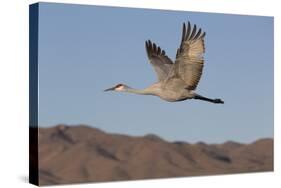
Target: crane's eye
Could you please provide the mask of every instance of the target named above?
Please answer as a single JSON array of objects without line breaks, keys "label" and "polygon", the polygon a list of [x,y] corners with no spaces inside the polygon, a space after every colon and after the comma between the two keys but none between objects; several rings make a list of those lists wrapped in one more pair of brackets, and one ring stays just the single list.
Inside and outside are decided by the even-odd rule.
[{"label": "crane's eye", "polygon": [[117,88],[119,88],[123,86],[123,84],[118,84],[114,87]]}]

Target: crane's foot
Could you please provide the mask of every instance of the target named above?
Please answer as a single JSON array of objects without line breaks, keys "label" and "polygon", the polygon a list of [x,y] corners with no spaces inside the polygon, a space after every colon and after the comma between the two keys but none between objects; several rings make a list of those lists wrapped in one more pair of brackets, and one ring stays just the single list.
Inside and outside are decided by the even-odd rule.
[{"label": "crane's foot", "polygon": [[220,99],[215,99],[214,98],[213,103],[221,104],[225,104],[223,103],[225,102]]}]

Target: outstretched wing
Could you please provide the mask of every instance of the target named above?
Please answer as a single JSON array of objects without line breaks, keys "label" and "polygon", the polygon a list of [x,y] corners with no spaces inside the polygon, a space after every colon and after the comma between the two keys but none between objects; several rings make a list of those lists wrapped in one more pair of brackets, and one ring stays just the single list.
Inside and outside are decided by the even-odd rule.
[{"label": "outstretched wing", "polygon": [[165,55],[165,51],[163,50],[158,46],[154,43],[153,43],[149,40],[145,42],[145,45],[148,57],[154,69],[157,74],[158,80],[161,81],[167,78],[169,72],[173,64],[172,60],[169,57]]},{"label": "outstretched wing", "polygon": [[187,26],[187,28],[184,22],[183,27],[182,38],[181,42],[180,47],[177,51],[176,59],[173,72],[174,76],[180,77],[185,83],[185,88],[191,90],[195,90],[200,79],[202,74],[204,64],[203,53],[205,52],[204,41],[205,32],[202,33],[201,27],[198,31],[196,25],[192,26],[189,21]]}]

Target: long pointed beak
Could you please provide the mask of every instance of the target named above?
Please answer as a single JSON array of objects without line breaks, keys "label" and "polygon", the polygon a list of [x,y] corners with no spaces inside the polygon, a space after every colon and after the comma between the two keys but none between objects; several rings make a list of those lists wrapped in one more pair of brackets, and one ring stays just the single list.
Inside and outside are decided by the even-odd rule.
[{"label": "long pointed beak", "polygon": [[112,88],[105,89],[104,92],[111,91],[112,91],[116,88],[114,87],[110,87]]}]

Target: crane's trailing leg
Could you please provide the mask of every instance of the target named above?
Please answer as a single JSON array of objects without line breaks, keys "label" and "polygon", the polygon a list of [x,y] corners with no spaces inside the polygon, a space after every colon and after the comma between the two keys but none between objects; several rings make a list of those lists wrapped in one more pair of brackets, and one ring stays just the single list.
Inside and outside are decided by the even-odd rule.
[{"label": "crane's trailing leg", "polygon": [[212,99],[204,97],[200,95],[196,94],[194,97],[194,99],[202,100],[214,103],[219,104],[225,104],[223,103],[225,102],[220,99]]}]

